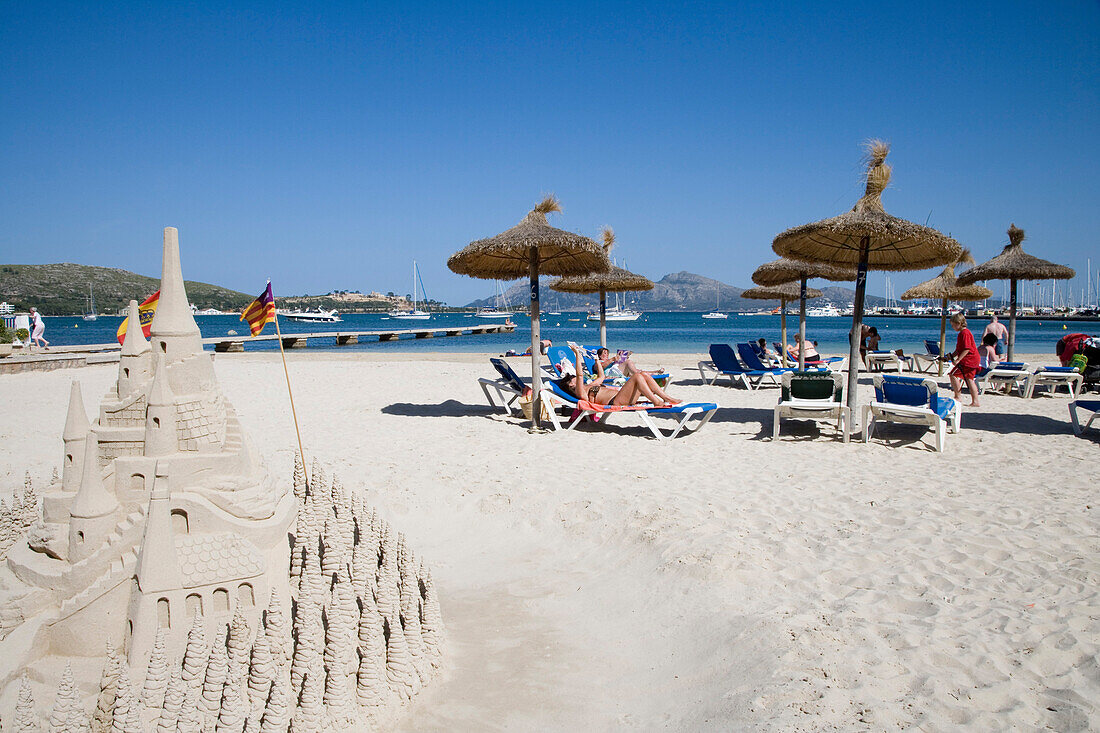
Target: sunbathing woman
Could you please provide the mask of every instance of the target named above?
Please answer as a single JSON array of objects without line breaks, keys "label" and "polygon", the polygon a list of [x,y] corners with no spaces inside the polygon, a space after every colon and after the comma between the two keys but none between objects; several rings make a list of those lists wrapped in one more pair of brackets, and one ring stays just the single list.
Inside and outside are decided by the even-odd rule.
[{"label": "sunbathing woman", "polygon": [[[674,399],[663,392],[649,375],[640,371],[635,371],[621,388],[604,386],[605,376],[602,364],[596,359],[597,376],[592,382],[585,384],[583,376],[567,376],[557,380],[557,384],[564,390],[583,400],[596,404],[604,405],[627,406],[636,404],[642,398],[648,399],[657,407],[680,404],[682,400]],[[573,350],[578,363],[583,364],[583,353],[574,346]]]}]

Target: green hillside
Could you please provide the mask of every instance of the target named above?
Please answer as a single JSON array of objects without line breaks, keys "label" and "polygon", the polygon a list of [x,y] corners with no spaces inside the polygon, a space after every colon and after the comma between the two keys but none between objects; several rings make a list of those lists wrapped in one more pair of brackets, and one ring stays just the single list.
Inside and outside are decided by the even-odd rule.
[{"label": "green hillside", "polygon": [[[13,304],[19,310],[26,310],[35,305],[43,315],[71,315],[85,312],[89,284],[94,294],[97,310],[101,313],[115,313],[125,307],[130,299],[142,300],[159,288],[159,279],[119,269],[66,263],[36,265],[0,265],[0,300]],[[189,300],[199,308],[217,308],[223,310],[239,310],[256,296],[205,283],[186,281]]]}]

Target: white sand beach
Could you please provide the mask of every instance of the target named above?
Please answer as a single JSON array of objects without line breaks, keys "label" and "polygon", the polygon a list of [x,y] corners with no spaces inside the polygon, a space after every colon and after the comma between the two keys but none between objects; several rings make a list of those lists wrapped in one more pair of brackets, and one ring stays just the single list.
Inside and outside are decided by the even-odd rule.
[{"label": "white sand beach", "polygon": [[[307,458],[318,457],[400,528],[434,569],[448,635],[445,673],[412,702],[401,721],[402,731],[625,730],[1087,730],[1100,728],[1100,527],[1096,476],[1100,435],[1073,436],[1064,397],[983,396],[981,408],[964,412],[962,433],[948,436],[945,453],[933,453],[931,435],[905,426],[886,427],[870,444],[841,444],[829,423],[794,423],[773,443],[770,419],[779,389],[755,391],[703,384],[693,368],[700,355],[647,356],[638,361],[674,372],[673,396],[719,403],[715,419],[697,433],[660,445],[629,418],[561,434],[530,435],[521,421],[488,408],[476,380],[493,374],[484,355],[379,356],[361,352],[288,354]],[[22,486],[24,470],[43,485],[59,462],[70,379],[81,380],[89,413],[116,378],[117,366],[4,376],[0,381],[3,490]],[[278,354],[220,354],[213,363],[222,388],[276,476],[289,476],[295,441]],[[865,377],[860,402],[871,394]]]}]

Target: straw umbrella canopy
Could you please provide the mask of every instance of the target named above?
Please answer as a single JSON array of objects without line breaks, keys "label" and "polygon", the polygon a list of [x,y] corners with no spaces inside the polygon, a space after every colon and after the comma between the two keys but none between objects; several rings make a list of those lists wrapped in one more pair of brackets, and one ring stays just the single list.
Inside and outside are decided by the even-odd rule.
[{"label": "straw umbrella canopy", "polygon": [[[942,357],[946,352],[946,315],[948,300],[962,300],[966,301],[981,300],[992,296],[992,291],[987,288],[976,285],[958,285],[954,270],[955,266],[961,264],[975,264],[969,249],[963,249],[959,261],[944,268],[940,275],[910,288],[901,295],[902,300],[941,299],[941,307],[939,352]],[[943,376],[943,360],[938,364],[938,375]]]},{"label": "straw umbrella canopy", "polygon": [[[811,278],[821,278],[837,281],[849,281],[857,279],[855,269],[844,268],[821,263],[804,262],[785,258],[781,258],[761,265],[753,274],[752,281],[761,286],[779,285],[796,281],[800,282],[799,339],[799,370],[805,370],[804,350],[801,346],[805,341],[807,286],[807,280]],[[783,364],[788,363],[784,347]]]},{"label": "straw umbrella canopy", "polygon": [[561,276],[581,275],[593,272],[605,272],[610,269],[610,263],[602,247],[588,237],[558,229],[549,225],[546,214],[561,211],[560,203],[552,194],[538,204],[519,224],[494,237],[474,241],[448,259],[448,267],[455,273],[486,279],[513,279],[527,275],[530,281],[531,357],[532,385],[532,419],[535,430],[540,427],[540,380],[539,273]]},{"label": "straw umbrella canopy", "polygon": [[[600,293],[600,347],[607,347],[606,330],[606,292],[627,292],[653,290],[654,283],[645,277],[613,265],[608,272],[600,272],[562,278],[550,284],[551,289],[560,292],[584,294]],[[609,255],[615,243],[615,235],[611,227],[605,227],[601,233],[605,255]]]},{"label": "straw umbrella canopy", "polygon": [[886,214],[881,201],[881,194],[890,181],[891,168],[884,163],[890,148],[885,142],[875,140],[868,143],[868,165],[864,195],[851,211],[836,217],[792,228],[781,233],[773,240],[773,250],[779,255],[805,261],[820,262],[856,268],[857,273],[850,345],[847,404],[855,412],[859,356],[867,270],[917,270],[956,262],[962,249],[958,242],[934,229],[915,224]]},{"label": "straw umbrella canopy", "polygon": [[[786,364],[787,360],[786,350],[787,346],[786,311],[787,303],[795,300],[799,300],[803,295],[808,298],[820,297],[823,293],[819,290],[812,288],[802,288],[789,282],[784,284],[773,286],[759,286],[742,291],[740,297],[744,298],[762,300],[779,300],[781,304],[781,337],[783,344],[782,355],[783,363]],[[803,349],[800,341],[799,348],[800,358],[801,360]]]},{"label": "straw umbrella canopy", "polygon": [[1017,281],[1022,280],[1072,279],[1076,273],[1072,268],[1052,263],[1025,253],[1022,248],[1022,243],[1025,238],[1025,231],[1012,224],[1008,230],[1009,244],[1005,246],[1001,254],[982,264],[975,266],[959,277],[959,284],[968,284],[989,280],[1010,280],[1010,316],[1007,352],[1007,359],[1011,361],[1014,355],[1015,327],[1017,307]]}]

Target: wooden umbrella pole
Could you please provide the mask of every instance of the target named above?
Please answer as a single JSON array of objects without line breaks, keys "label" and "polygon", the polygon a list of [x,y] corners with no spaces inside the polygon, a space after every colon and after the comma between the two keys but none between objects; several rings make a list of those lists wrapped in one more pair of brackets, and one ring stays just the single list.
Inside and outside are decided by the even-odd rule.
[{"label": "wooden umbrella pole", "polygon": [[869,236],[862,236],[860,242],[860,256],[857,271],[856,286],[854,299],[853,322],[850,338],[849,366],[847,385],[847,403],[854,419],[857,405],[856,396],[860,358],[861,330],[865,296],[870,243]]},{"label": "wooden umbrella pole", "polygon": [[943,376],[944,362],[942,358],[945,356],[946,340],[946,323],[947,299],[943,298],[941,304],[941,318],[940,327],[939,354],[941,358],[938,364],[938,376]]},{"label": "wooden umbrella pole", "polygon": [[786,299],[781,299],[781,336],[783,349],[782,362],[784,367],[788,366],[787,345],[786,309],[787,303]]},{"label": "wooden umbrella pole", "polygon": [[530,303],[531,333],[531,348],[532,430],[537,431],[541,430],[541,379],[540,375],[541,359],[539,309],[539,293],[538,270],[539,262],[538,247],[532,246],[529,253]]},{"label": "wooden umbrella pole", "polygon": [[1010,282],[1010,319],[1008,332],[1007,355],[1007,361],[1014,361],[1014,348],[1017,305],[1017,280],[1013,278]]},{"label": "wooden umbrella pole", "polygon": [[606,291],[602,288],[600,291],[600,347],[607,348],[606,327]]},{"label": "wooden umbrella pole", "polygon": [[807,278],[804,274],[800,280],[799,346],[798,356],[799,356],[798,367],[799,371],[805,371],[805,357],[804,353],[805,349],[806,331],[806,316]]},{"label": "wooden umbrella pole", "polygon": [[311,480],[308,474],[306,461],[296,413],[286,360],[281,332],[277,313],[274,318],[277,335],[277,339],[284,369],[284,375],[287,383],[289,400],[301,459],[306,481],[307,489]]}]

